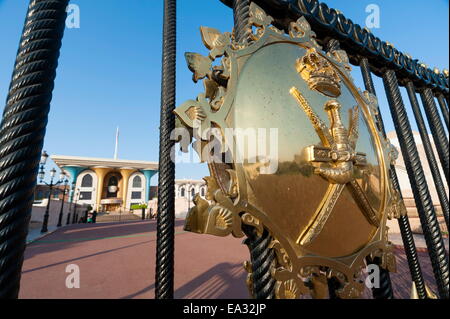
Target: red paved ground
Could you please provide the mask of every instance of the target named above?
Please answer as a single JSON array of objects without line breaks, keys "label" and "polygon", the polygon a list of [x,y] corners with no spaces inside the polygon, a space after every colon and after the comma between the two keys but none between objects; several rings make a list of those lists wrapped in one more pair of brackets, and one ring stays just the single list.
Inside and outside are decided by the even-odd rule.
[{"label": "red paved ground", "polygon": [[[156,225],[154,221],[140,221],[135,222],[75,225],[65,227],[29,245],[26,250],[21,283],[20,298],[154,298],[154,290],[156,235]],[[241,244],[242,240],[231,237],[226,238],[182,232],[184,220],[177,220],[176,225],[175,260],[175,298],[249,298],[245,283],[246,274],[241,265],[248,257],[248,248]],[[409,298],[411,280],[403,252],[397,249],[398,261],[398,273],[392,275],[397,298]],[[65,271],[68,264],[79,265],[81,288],[67,289],[65,283],[67,275]],[[425,253],[420,253],[422,266],[430,285],[434,290],[431,268]]]}]

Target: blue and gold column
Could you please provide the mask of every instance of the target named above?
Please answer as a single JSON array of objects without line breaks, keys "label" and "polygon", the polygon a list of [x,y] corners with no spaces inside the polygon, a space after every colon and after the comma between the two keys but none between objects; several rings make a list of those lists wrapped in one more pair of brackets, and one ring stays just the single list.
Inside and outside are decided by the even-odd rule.
[{"label": "blue and gold column", "polygon": [[70,176],[70,189],[69,202],[71,203],[73,200],[75,184],[76,184],[76,181],[80,173],[86,169],[86,167],[76,166],[66,166],[62,167],[64,171],[68,173]]},{"label": "blue and gold column", "polygon": [[146,203],[148,203],[150,199],[150,181],[153,175],[154,176],[158,171],[156,170],[142,170],[142,172],[144,175],[146,179],[145,199]]}]

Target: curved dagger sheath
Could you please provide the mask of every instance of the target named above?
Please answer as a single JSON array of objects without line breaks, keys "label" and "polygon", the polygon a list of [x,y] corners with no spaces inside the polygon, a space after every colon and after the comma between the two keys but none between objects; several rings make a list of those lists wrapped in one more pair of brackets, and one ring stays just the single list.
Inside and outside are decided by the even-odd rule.
[{"label": "curved dagger sheath", "polygon": [[[368,222],[378,228],[380,224],[379,219],[369,203],[363,190],[355,179],[354,171],[356,166],[363,167],[367,165],[366,158],[366,154],[354,151],[358,135],[358,126],[359,110],[357,106],[350,110],[350,120],[349,131],[344,127],[340,115],[340,110],[341,106],[337,100],[330,100],[326,102],[324,107],[328,114],[331,125],[329,129],[313,110],[308,102],[298,90],[298,89],[292,86],[290,92],[310,120],[321,141],[322,145],[312,145],[306,148],[307,160],[315,166],[314,172],[326,179],[330,182],[328,189],[308,226],[301,233],[297,241],[298,244],[305,245],[311,243],[321,232],[344,188],[347,186],[349,190]],[[324,167],[319,163],[326,163],[331,164]]]}]

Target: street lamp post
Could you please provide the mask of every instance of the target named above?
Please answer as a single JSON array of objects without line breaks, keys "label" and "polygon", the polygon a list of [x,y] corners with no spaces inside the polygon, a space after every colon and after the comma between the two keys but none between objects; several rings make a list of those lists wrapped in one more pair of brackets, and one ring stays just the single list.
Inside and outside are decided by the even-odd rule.
[{"label": "street lamp post", "polygon": [[[72,199],[70,199],[69,204],[69,209],[66,222],[66,225],[69,225],[70,224],[71,212],[73,207],[72,203]],[[71,185],[71,191],[74,192],[75,190],[75,181],[73,181]]]},{"label": "street lamp post", "polygon": [[70,208],[71,206],[69,202],[69,211],[67,215],[66,225],[69,225],[70,223],[70,219],[71,215]]},{"label": "street lamp post", "polygon": [[66,178],[64,181],[64,187],[62,201],[60,210],[60,214],[59,215],[57,227],[61,227],[62,225],[63,210],[65,197],[67,191],[67,187],[68,181]]},{"label": "street lamp post", "polygon": [[40,169],[38,175],[40,182],[48,186],[49,186],[49,193],[47,206],[45,211],[41,233],[44,233],[48,231],[48,227],[49,211],[51,199],[52,191],[53,187],[60,184],[60,183],[64,182],[65,174],[61,172],[60,179],[55,183],[53,183],[53,180],[56,173],[56,169],[54,168],[53,167],[50,171],[50,183],[46,183],[44,180],[45,174],[44,167],[48,158],[48,154],[44,151],[41,156],[40,165]]},{"label": "street lamp post", "polygon": [[77,188],[75,195],[75,199],[73,207],[74,207],[73,210],[73,215],[72,224],[76,223],[77,221],[77,212],[76,214],[77,206],[76,206],[78,199],[80,191],[79,193],[79,190],[81,189]]},{"label": "street lamp post", "polygon": [[195,191],[193,192],[191,192],[195,189],[192,189],[188,191],[188,212],[190,211],[191,201],[192,199],[192,202],[195,196]]},{"label": "street lamp post", "polygon": [[188,195],[188,213],[190,210],[190,203],[191,197],[190,190],[187,195]]}]

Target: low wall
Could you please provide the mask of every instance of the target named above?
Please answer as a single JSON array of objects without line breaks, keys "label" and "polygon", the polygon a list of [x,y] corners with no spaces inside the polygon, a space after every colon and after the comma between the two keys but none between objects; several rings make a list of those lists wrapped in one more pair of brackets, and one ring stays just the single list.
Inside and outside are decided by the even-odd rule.
[{"label": "low wall", "polygon": [[[423,234],[423,231],[421,226],[420,219],[419,217],[409,217],[409,220],[412,232],[418,234]],[[387,225],[389,228],[389,233],[400,233],[400,230],[397,219],[387,220]],[[448,234],[448,231],[446,226],[444,217],[437,217],[439,225],[441,232]]]},{"label": "low wall", "polygon": [[[33,205],[30,223],[30,228],[40,227],[42,224],[47,204],[47,200],[44,200],[41,204]],[[51,200],[49,210],[49,215],[48,226],[55,226],[57,225],[62,202],[61,200]],[[69,205],[69,202],[64,202],[63,211],[62,225],[66,225],[67,215],[69,211],[69,206],[71,206],[71,222],[73,215],[74,205]],[[81,214],[84,213],[87,208],[87,205],[81,204],[76,204],[76,211],[78,214],[78,218],[82,216]]]},{"label": "low wall", "polygon": [[[175,217],[178,218],[184,219],[186,216],[188,212],[189,207],[193,207],[195,205],[194,204],[191,200],[190,204],[186,198],[179,198],[179,197],[175,199]],[[158,201],[156,197],[148,202],[148,207],[146,211],[147,215],[151,209],[152,215],[156,214],[158,207]],[[139,213],[140,215],[140,210]]]}]

